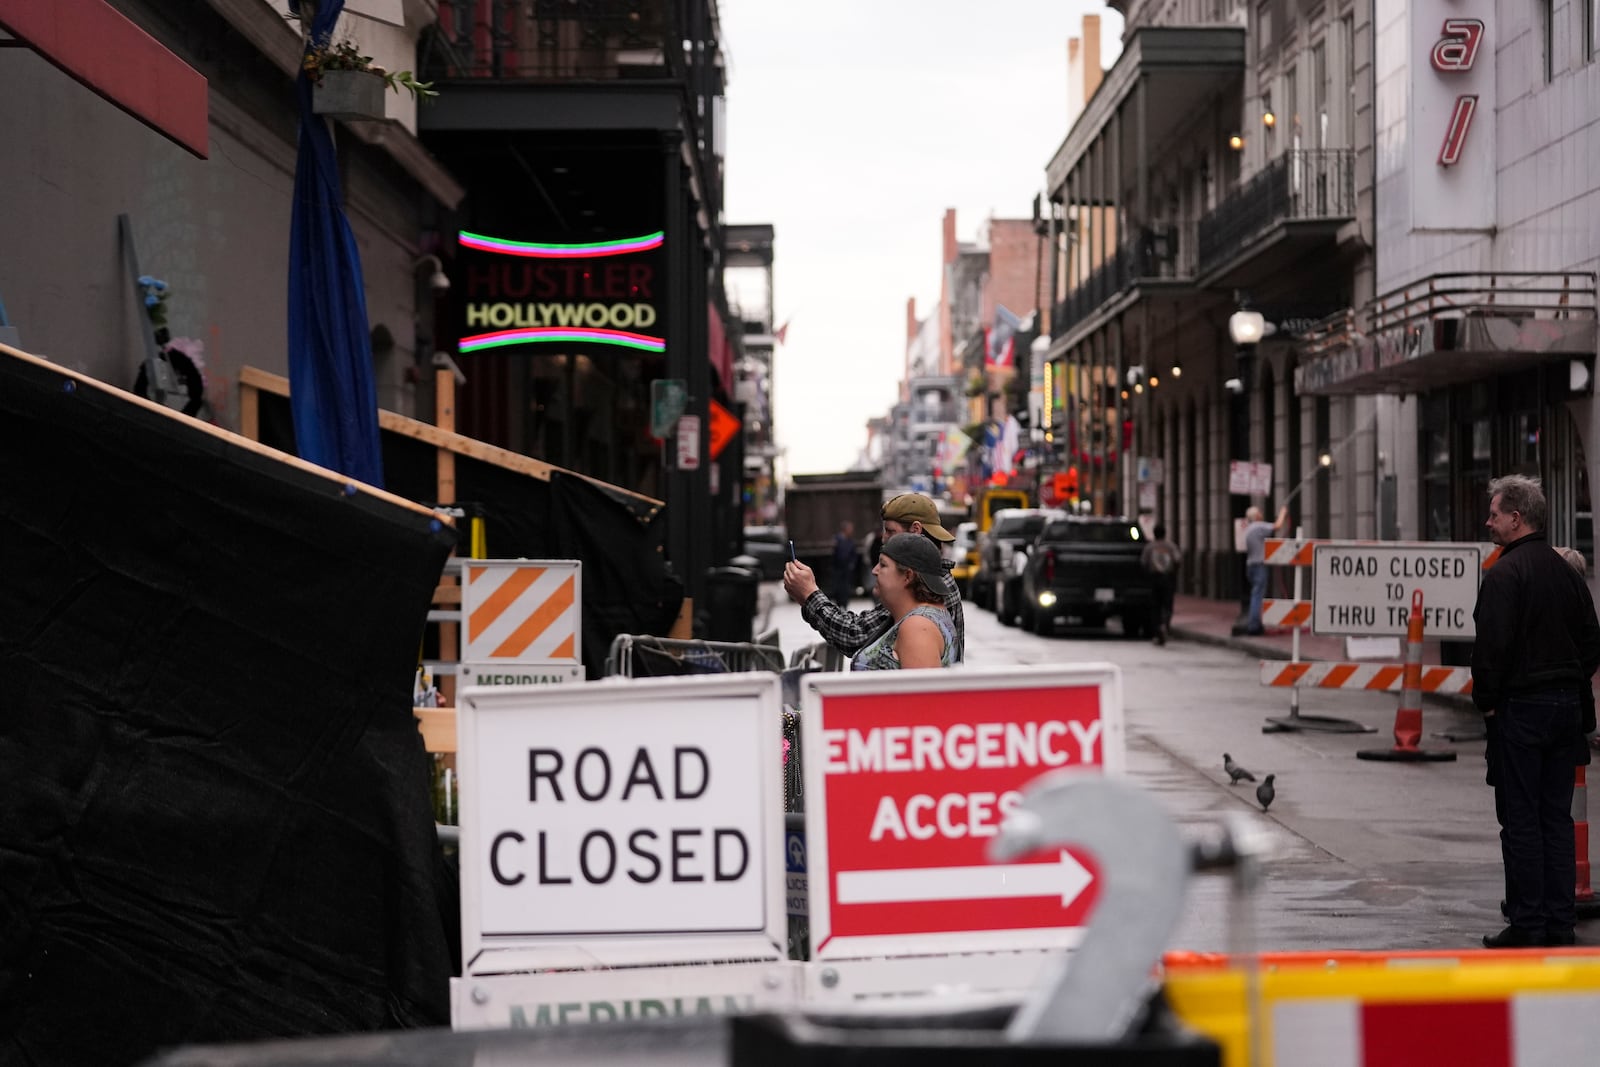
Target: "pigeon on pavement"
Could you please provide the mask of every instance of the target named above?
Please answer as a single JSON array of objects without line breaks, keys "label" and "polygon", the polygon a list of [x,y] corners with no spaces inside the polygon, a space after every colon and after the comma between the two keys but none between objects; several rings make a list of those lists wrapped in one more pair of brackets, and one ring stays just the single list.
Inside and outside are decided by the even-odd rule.
[{"label": "pigeon on pavement", "polygon": [[1234,762],[1230,754],[1225,752],[1223,766],[1230,779],[1230,784],[1236,784],[1241,780],[1256,781],[1254,775],[1248,770]]},{"label": "pigeon on pavement", "polygon": [[1275,791],[1274,786],[1275,774],[1268,774],[1263,782],[1256,788],[1256,796],[1264,811],[1268,809],[1275,797]]}]

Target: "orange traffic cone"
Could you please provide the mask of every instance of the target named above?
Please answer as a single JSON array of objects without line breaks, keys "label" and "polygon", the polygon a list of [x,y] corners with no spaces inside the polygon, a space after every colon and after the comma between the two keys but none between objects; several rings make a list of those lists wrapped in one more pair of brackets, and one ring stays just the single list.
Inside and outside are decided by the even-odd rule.
[{"label": "orange traffic cone", "polygon": [[1589,830],[1587,814],[1586,766],[1580,765],[1575,768],[1575,781],[1571,810],[1574,823],[1576,870],[1575,904],[1579,918],[1592,918],[1600,915],[1600,903],[1591,886],[1591,871],[1589,855]]},{"label": "orange traffic cone", "polygon": [[1357,751],[1357,758],[1365,760],[1414,762],[1425,761],[1431,762],[1454,761],[1457,753],[1446,750],[1425,750],[1419,747],[1422,730],[1421,688],[1422,682],[1422,650],[1424,623],[1422,590],[1416,589],[1413,594],[1407,633],[1406,659],[1403,670],[1402,690],[1394,726],[1395,747],[1389,749]]}]

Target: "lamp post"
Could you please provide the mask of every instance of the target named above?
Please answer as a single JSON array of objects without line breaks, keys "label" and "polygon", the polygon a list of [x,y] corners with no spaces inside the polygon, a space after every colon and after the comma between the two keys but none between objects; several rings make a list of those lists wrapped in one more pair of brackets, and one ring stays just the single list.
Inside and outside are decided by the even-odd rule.
[{"label": "lamp post", "polygon": [[[1250,457],[1250,414],[1249,393],[1252,377],[1252,365],[1256,346],[1267,333],[1264,316],[1258,312],[1247,309],[1241,299],[1240,307],[1228,319],[1228,329],[1235,353],[1235,375],[1225,380],[1224,386],[1229,396],[1229,422],[1230,454],[1235,461],[1246,462]],[[1243,631],[1248,620],[1250,591],[1246,565],[1241,560],[1240,617],[1234,629]],[[1236,513],[1233,518],[1238,519],[1243,513],[1237,504],[1232,508]]]}]

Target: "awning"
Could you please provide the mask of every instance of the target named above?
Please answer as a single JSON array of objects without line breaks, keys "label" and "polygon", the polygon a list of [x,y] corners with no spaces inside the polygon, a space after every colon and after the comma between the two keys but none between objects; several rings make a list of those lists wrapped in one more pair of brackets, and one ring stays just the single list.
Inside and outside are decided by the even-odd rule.
[{"label": "awning", "polygon": [[1560,359],[1595,357],[1598,328],[1591,308],[1574,312],[1572,317],[1539,317],[1529,314],[1497,314],[1480,308],[1447,317],[1441,315],[1372,336],[1357,333],[1325,353],[1303,359],[1295,371],[1295,391],[1301,395],[1413,394],[1453,384],[1498,376]]}]

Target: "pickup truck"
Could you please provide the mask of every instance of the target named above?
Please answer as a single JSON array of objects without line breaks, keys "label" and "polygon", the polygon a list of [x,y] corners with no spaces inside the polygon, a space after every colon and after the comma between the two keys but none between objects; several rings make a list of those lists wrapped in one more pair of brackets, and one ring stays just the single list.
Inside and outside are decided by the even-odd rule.
[{"label": "pickup truck", "polygon": [[1155,579],[1141,565],[1141,555],[1149,539],[1136,522],[1125,518],[1098,516],[1066,516],[1049,521],[1041,530],[1020,577],[1019,611],[1023,628],[1043,634],[1050,633],[1060,621],[1073,619],[1086,626],[1102,625],[1109,617],[1119,617],[1125,637],[1147,638],[1153,634],[1156,621],[1157,599]]},{"label": "pickup truck", "polygon": [[995,513],[993,525],[987,534],[981,536],[979,568],[973,579],[974,599],[979,605],[993,608],[998,620],[1012,626],[1018,614],[1019,581],[1020,573],[1014,564],[1018,556],[1029,552],[1032,544],[1048,521],[1064,516],[1065,512],[1049,509],[1026,508],[1022,509],[1003,509]]}]

